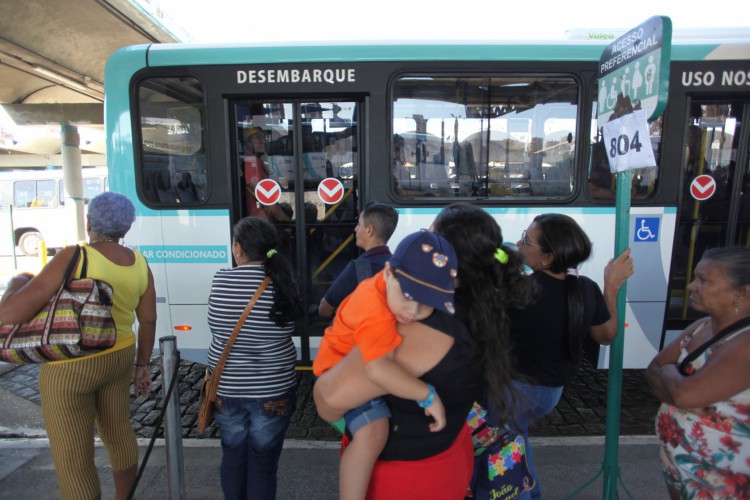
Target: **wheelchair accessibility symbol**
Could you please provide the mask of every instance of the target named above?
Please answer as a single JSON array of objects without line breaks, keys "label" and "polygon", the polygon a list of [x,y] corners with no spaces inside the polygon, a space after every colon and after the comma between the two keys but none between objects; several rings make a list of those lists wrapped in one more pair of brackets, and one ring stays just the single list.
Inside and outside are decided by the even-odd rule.
[{"label": "wheelchair accessibility symbol", "polygon": [[655,242],[658,240],[659,218],[655,217],[638,217],[635,222],[635,229],[634,242]]}]

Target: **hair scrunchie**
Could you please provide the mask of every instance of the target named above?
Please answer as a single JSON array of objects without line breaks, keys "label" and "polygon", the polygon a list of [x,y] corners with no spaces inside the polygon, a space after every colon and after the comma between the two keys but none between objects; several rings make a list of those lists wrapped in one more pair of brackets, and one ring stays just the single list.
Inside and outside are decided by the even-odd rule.
[{"label": "hair scrunchie", "polygon": [[501,248],[497,248],[494,254],[494,258],[499,262],[502,264],[507,264],[507,263],[509,259],[508,254]]},{"label": "hair scrunchie", "polygon": [[269,259],[279,252],[275,249],[270,249],[266,254],[267,259]]},{"label": "hair scrunchie", "polygon": [[501,246],[505,248],[509,249],[515,252],[518,251],[518,248],[516,244],[510,241],[504,241]]}]

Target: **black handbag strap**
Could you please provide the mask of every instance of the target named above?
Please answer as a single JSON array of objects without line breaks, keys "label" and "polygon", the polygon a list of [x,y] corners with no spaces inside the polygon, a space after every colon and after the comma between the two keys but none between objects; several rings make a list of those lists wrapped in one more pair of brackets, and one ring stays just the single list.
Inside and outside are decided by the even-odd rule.
[{"label": "black handbag strap", "polygon": [[707,349],[720,340],[728,335],[737,331],[742,330],[750,326],[750,317],[745,317],[730,325],[723,329],[686,356],[682,361],[678,367],[679,371],[683,376],[687,376],[686,369],[689,364],[703,354]]},{"label": "black handbag strap", "polygon": [[67,267],[62,284],[63,286],[73,277],[78,261],[80,255],[82,258],[81,271],[80,275],[80,279],[86,278],[87,274],[87,253],[85,247],[77,244],[73,255]]},{"label": "black handbag strap", "polygon": [[[76,245],[72,258],[68,265],[63,279],[62,286],[64,286],[70,279],[73,275],[75,269],[78,262],[79,256],[81,254],[82,248],[80,245]],[[84,255],[85,257],[85,250]]]},{"label": "black handbag strap", "polygon": [[79,245],[77,246],[81,249],[82,257],[82,263],[81,268],[80,279],[83,279],[87,277],[87,252],[85,247]]}]

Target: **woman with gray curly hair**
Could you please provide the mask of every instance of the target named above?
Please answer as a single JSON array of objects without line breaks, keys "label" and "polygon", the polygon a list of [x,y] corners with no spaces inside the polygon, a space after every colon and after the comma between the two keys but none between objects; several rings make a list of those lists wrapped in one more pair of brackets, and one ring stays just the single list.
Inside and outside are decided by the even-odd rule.
[{"label": "woman with gray curly hair", "polygon": [[[135,219],[135,207],[124,195],[107,191],[92,199],[88,206],[87,227],[89,242],[86,246],[87,277],[104,280],[114,288],[114,297],[111,312],[117,328],[117,340],[113,347],[100,353],[73,360],[51,362],[41,366],[39,382],[43,414],[62,498],[100,498],[101,490],[94,459],[94,425],[108,450],[113,473],[117,499],[125,499],[135,479],[138,461],[137,442],[131,425],[129,388],[132,379],[135,397],[148,394],[151,386],[149,363],[155,338],[156,306],[153,276],[145,259],[140,253],[120,244]],[[61,250],[37,276],[22,274],[12,278],[0,304],[0,322],[19,323],[27,321],[51,299],[64,278],[66,268],[74,255],[75,245]],[[74,276],[81,276],[82,258]],[[133,327],[136,317],[138,321],[137,339]]]}]

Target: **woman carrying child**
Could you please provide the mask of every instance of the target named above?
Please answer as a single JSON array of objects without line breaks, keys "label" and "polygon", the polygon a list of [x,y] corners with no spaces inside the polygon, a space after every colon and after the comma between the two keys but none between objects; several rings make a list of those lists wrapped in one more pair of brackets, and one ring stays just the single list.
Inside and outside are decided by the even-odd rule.
[{"label": "woman carrying child", "polygon": [[[480,398],[482,385],[489,387],[491,403],[497,414],[510,416],[511,412],[503,391],[510,387],[511,375],[504,367],[509,366],[507,350],[508,326],[506,311],[508,304],[524,301],[526,295],[520,258],[510,250],[503,249],[501,230],[493,218],[481,208],[464,203],[451,205],[440,212],[432,228],[454,246],[459,261],[455,299],[455,316],[438,310],[423,320],[397,326],[402,341],[395,351],[394,359],[410,373],[432,384],[444,405],[446,424],[441,431],[431,432],[426,428],[430,421],[413,401],[389,395],[385,397],[392,413],[387,443],[374,468],[367,493],[368,499],[427,498],[463,499],[471,478],[473,467],[473,444],[465,421],[473,402]],[[327,413],[328,405],[344,410],[362,403],[362,398],[350,380],[364,369],[361,353],[357,348],[319,379],[315,388],[316,402],[322,417],[331,421],[336,412]]]},{"label": "woman carrying child", "polygon": [[389,408],[381,396],[385,391],[408,399],[425,414],[434,417],[434,422],[424,421],[425,432],[441,430],[445,424],[442,402],[433,385],[420,380],[393,361],[391,352],[402,342],[395,325],[404,325],[423,320],[437,310],[453,314],[454,279],[457,272],[457,261],[453,249],[444,239],[433,233],[422,231],[407,236],[398,246],[383,271],[361,283],[340,305],[331,327],[326,330],[313,365],[313,372],[319,376],[333,368],[346,354],[356,347],[361,354],[365,364],[362,370],[348,378],[349,389],[359,397],[353,408],[330,405],[326,409],[321,401],[316,400],[319,413],[330,421],[345,417],[346,427],[352,438],[342,455],[340,467],[340,499],[345,500],[364,498],[370,478],[372,467],[384,446],[388,433]]}]

